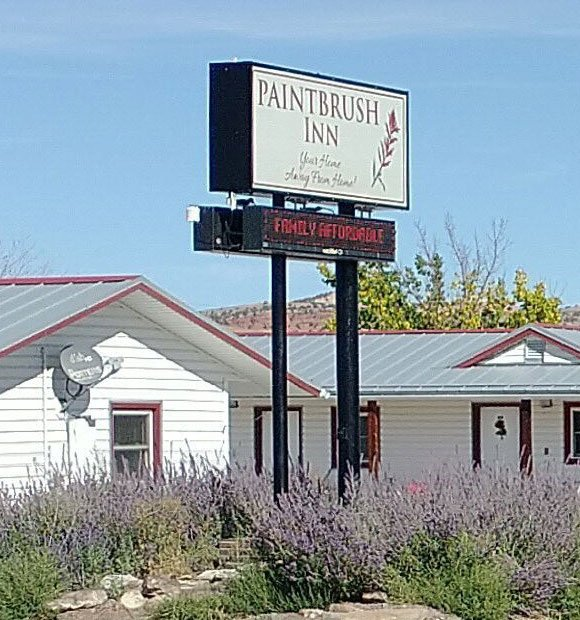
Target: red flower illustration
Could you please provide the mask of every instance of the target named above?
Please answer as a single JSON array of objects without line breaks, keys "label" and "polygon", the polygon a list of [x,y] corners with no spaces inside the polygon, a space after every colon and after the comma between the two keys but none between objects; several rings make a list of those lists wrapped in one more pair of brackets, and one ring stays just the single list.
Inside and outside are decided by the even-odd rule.
[{"label": "red flower illustration", "polygon": [[394,109],[389,113],[387,122],[385,124],[385,136],[381,141],[377,151],[377,155],[373,161],[372,168],[372,182],[371,187],[375,186],[377,182],[381,184],[382,188],[386,191],[386,187],[382,175],[384,169],[390,165],[395,148],[395,144],[399,139],[394,135],[400,131],[397,121]]}]

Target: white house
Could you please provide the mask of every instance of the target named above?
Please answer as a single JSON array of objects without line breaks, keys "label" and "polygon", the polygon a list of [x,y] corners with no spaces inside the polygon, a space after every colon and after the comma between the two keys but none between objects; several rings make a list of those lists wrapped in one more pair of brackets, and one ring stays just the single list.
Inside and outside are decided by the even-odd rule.
[{"label": "white house", "polygon": [[[153,469],[192,455],[220,465],[227,461],[251,463],[259,470],[271,468],[270,337],[262,333],[238,337],[191,310],[138,275],[97,277],[0,279],[0,483],[19,484],[29,476],[43,476],[52,464],[84,464],[96,459],[113,468],[147,466]],[[367,472],[381,468],[395,476],[414,478],[435,464],[459,458],[468,463],[502,462],[525,467],[580,462],[580,331],[575,327],[531,325],[514,330],[361,333],[361,462]],[[337,459],[336,423],[335,342],[334,334],[296,334],[289,336],[289,438],[291,459],[318,475],[333,475]],[[104,360],[107,371],[100,382],[82,390],[62,372],[60,356],[70,345],[96,351]]]},{"label": "white house", "polygon": [[[230,420],[230,393],[239,398],[264,398],[270,390],[270,363],[266,358],[208,320],[196,314],[140,276],[112,276],[104,277],[0,279],[0,482],[17,485],[30,476],[42,476],[50,466],[68,462],[81,465],[95,458],[114,467],[136,467],[139,462],[157,468],[166,460],[176,463],[191,454],[219,465],[229,458]],[[60,367],[60,352],[69,345],[94,349],[106,362],[111,359],[118,370],[90,389],[80,390],[78,385],[67,380]],[[318,397],[318,389],[289,374],[289,393],[293,396]]]},{"label": "white house", "polygon": [[[500,462],[528,467],[580,463],[580,329],[576,326],[556,326],[530,325],[516,330],[373,332],[360,334],[361,457],[363,470],[378,467],[399,477],[417,477],[435,464],[461,459],[468,463]],[[331,474],[336,467],[336,424],[335,339],[332,334],[296,334],[289,337],[289,369],[331,397],[327,400],[291,397],[289,415],[290,450],[294,460],[309,465],[310,469],[322,474]],[[232,458],[236,460],[255,460],[258,466],[271,467],[270,418],[269,401],[244,400],[232,419],[230,442]],[[271,346],[268,334],[248,334],[242,340],[266,356]]]}]

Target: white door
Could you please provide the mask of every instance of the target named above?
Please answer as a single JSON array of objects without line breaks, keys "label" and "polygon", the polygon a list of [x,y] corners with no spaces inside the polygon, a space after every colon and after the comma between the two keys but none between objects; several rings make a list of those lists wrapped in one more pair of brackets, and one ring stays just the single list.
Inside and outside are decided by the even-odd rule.
[{"label": "white door", "polygon": [[481,407],[481,459],[482,465],[498,464],[518,467],[520,460],[520,413],[518,407]]},{"label": "white door", "polygon": [[[300,411],[296,410],[288,410],[288,442],[290,466],[298,466],[301,450],[300,441],[301,439],[300,434]],[[273,459],[272,414],[271,410],[266,410],[262,412],[262,444],[263,466],[267,471],[272,471]]]}]

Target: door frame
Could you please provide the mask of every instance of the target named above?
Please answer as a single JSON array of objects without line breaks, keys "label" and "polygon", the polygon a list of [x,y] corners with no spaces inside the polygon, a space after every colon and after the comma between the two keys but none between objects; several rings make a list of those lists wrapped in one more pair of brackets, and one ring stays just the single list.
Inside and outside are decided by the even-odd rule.
[{"label": "door frame", "polygon": [[[254,457],[255,471],[258,475],[262,473],[263,465],[263,414],[267,412],[272,412],[272,405],[254,406],[253,410],[254,414]],[[294,412],[298,413],[298,438],[299,442],[298,451],[298,465],[303,468],[303,406],[287,406],[287,412]]]},{"label": "door frame", "polygon": [[472,453],[472,463],[474,467],[481,467],[481,421],[482,409],[486,408],[498,408],[507,407],[519,409],[519,437],[520,459],[519,466],[521,471],[530,472],[532,467],[532,419],[531,400],[520,400],[522,401],[480,402],[471,402],[471,409]]},{"label": "door frame", "polygon": [[[368,453],[362,461],[360,465],[361,469],[367,469],[371,474],[378,475],[380,466],[381,456],[381,430],[380,425],[381,409],[376,400],[369,400],[366,405],[360,405],[359,410],[359,417],[365,416],[367,425],[368,449]],[[337,469],[338,465],[338,410],[336,405],[330,406],[331,422],[331,469]]]}]

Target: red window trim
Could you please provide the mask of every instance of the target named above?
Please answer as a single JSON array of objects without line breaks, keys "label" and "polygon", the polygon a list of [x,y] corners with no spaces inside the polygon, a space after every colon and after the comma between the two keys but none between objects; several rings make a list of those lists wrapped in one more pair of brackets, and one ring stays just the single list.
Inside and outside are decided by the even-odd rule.
[{"label": "red window trim", "polygon": [[[367,469],[374,474],[378,473],[381,458],[380,407],[376,401],[367,401],[367,404],[360,406],[360,413],[366,414],[367,422],[367,441],[368,451],[367,458],[361,462],[361,468]],[[336,469],[338,466],[338,419],[336,406],[331,406],[330,410],[331,416],[331,469]]]},{"label": "red window trim", "polygon": [[[263,465],[263,413],[272,411],[272,406],[254,406],[254,457],[255,471],[258,475],[262,473]],[[287,412],[298,412],[298,418],[299,450],[298,458],[299,466],[303,467],[304,456],[303,453],[303,406],[288,406]]]},{"label": "red window trim", "polygon": [[519,437],[520,459],[520,470],[530,472],[532,467],[532,459],[531,400],[525,400],[510,402],[472,402],[471,407],[472,456],[472,463],[474,467],[481,467],[481,417],[482,409],[488,407],[498,408],[505,407],[519,408]]},{"label": "red window trim", "polygon": [[580,464],[580,457],[572,457],[572,409],[580,409],[580,401],[564,401],[563,406],[563,422],[564,444],[564,464],[569,465],[576,465]]},{"label": "red window trim", "polygon": [[152,448],[153,452],[152,456],[153,460],[153,472],[156,473],[160,472],[162,467],[162,402],[110,402],[110,431],[111,471],[113,471],[114,465],[114,456],[113,452],[114,440],[114,426],[112,422],[113,411],[132,411],[139,410],[150,411],[152,416],[152,424],[153,444]]}]

